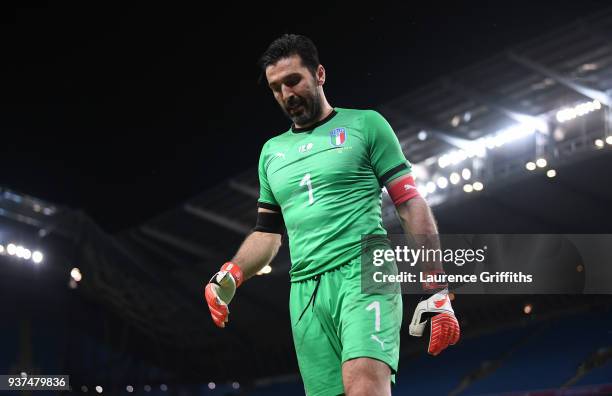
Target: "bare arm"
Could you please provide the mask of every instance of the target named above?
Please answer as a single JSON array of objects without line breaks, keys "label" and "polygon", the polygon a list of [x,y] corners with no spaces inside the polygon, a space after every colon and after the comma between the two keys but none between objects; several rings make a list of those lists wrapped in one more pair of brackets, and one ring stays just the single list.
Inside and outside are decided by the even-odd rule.
[{"label": "bare arm", "polygon": [[[396,209],[402,226],[407,235],[416,248],[433,249],[439,249],[440,245],[436,223],[432,213],[426,201],[421,196],[417,196],[396,206]],[[443,270],[441,263],[437,262],[422,262],[422,271]],[[390,188],[394,184],[392,180],[387,188]]]},{"label": "bare arm", "polygon": [[[254,231],[244,241],[232,261],[224,263],[220,271],[215,274],[205,287],[204,295],[214,323],[220,328],[224,328],[228,320],[229,311],[228,306],[235,294],[236,288],[270,262],[276,254],[281,244],[281,235],[277,233]],[[255,229],[275,231],[275,228],[267,228],[260,224],[258,219],[258,225]],[[270,210],[259,208],[259,212],[275,212]],[[262,217],[269,217],[274,215],[268,214]]]},{"label": "bare arm", "polygon": [[[270,263],[277,253],[281,245],[281,234],[254,231],[243,242],[237,252],[232,261],[240,267],[244,275],[244,280],[254,276],[257,272]],[[259,208],[258,212],[273,212],[271,209]]]}]

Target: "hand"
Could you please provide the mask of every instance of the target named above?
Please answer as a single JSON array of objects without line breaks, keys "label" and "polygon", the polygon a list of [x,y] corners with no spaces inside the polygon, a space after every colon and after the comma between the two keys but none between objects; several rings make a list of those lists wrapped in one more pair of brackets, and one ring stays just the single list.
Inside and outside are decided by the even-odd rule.
[{"label": "hand", "polygon": [[227,262],[221,268],[211,279],[205,288],[205,298],[207,303],[214,323],[219,327],[224,328],[228,320],[229,311],[228,306],[234,296],[236,290],[243,281],[243,275],[239,266],[231,262]]},{"label": "hand", "polygon": [[454,314],[448,295],[448,290],[445,289],[440,291],[428,298],[419,302],[415,310],[409,329],[410,335],[420,337],[428,330],[426,336],[429,336],[429,340],[427,352],[432,355],[436,356],[450,345],[454,345],[459,341],[460,335],[460,329],[459,324]]}]

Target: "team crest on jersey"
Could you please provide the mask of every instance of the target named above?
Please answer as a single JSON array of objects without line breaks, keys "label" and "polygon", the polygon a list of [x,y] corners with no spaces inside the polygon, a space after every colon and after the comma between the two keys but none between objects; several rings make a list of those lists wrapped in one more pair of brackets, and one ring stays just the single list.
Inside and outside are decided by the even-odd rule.
[{"label": "team crest on jersey", "polygon": [[336,147],[343,146],[346,141],[347,133],[345,129],[346,128],[335,128],[337,129],[333,129],[330,133],[331,145]]}]

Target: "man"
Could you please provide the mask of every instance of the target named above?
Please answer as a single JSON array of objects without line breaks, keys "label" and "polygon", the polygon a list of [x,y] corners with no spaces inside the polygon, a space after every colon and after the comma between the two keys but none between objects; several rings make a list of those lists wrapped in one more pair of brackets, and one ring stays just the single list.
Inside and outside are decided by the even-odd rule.
[{"label": "man", "polygon": [[[224,328],[228,319],[228,307],[236,288],[270,262],[278,251],[286,224],[292,263],[291,277],[290,314],[294,341],[300,370],[308,396],[329,395],[391,395],[390,385],[397,370],[399,351],[399,334],[402,318],[401,294],[364,294],[361,290],[361,235],[386,235],[381,216],[381,187],[385,186],[396,207],[404,229],[423,246],[437,247],[436,224],[425,201],[420,197],[410,174],[411,167],[402,152],[397,138],[386,120],[375,111],[331,108],[323,91],[326,75],[314,44],[304,36],[284,35],[272,43],[261,58],[261,65],[272,93],[283,111],[294,122],[289,130],[268,140],[261,152],[259,164],[260,193],[257,225],[241,246],[232,261],[225,264],[206,287],[205,295],[215,324]],[[446,294],[445,285],[425,284],[425,288],[432,296],[420,302],[410,327],[411,334],[420,336],[430,327],[428,353],[436,355],[459,339],[459,328]],[[432,264],[426,270],[431,273],[442,272]]]}]

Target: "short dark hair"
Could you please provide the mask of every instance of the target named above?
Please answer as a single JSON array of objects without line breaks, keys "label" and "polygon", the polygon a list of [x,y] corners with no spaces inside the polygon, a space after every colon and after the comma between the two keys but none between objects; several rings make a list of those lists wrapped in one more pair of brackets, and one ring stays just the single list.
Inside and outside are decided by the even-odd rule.
[{"label": "short dark hair", "polygon": [[299,55],[304,66],[311,72],[313,76],[316,75],[316,70],[320,63],[317,49],[312,40],[305,36],[294,34],[285,34],[272,42],[267,49],[259,59],[259,64],[264,74],[267,67],[276,63],[281,59],[295,55]]}]

